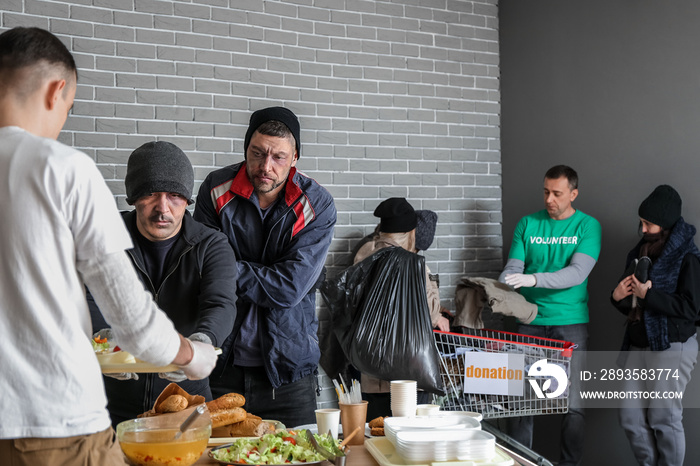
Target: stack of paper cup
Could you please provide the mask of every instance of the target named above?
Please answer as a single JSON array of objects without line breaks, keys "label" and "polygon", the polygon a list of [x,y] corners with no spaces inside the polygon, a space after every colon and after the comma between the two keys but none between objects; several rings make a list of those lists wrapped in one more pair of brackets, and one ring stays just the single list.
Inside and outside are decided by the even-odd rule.
[{"label": "stack of paper cup", "polygon": [[412,380],[396,380],[391,382],[390,389],[391,407],[393,417],[412,417],[416,415],[417,399],[417,382]]}]

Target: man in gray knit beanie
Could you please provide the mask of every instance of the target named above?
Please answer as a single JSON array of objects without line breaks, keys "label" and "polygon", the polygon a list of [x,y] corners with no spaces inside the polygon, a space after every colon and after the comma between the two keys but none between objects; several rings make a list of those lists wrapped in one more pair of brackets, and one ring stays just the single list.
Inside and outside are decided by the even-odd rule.
[{"label": "man in gray knit beanie", "polygon": [[179,194],[185,198],[188,204],[193,204],[192,193],[194,182],[194,175],[193,168],[188,158],[180,148],[170,142],[162,141],[153,141],[144,144],[133,151],[128,162],[125,183],[127,197],[126,200],[131,206],[142,196],[157,192],[171,192]]},{"label": "man in gray knit beanie", "polygon": [[125,184],[128,204],[135,206],[137,212],[136,223],[141,234],[150,241],[161,241],[174,237],[180,230],[187,205],[192,204],[192,193],[194,182],[193,167],[184,152],[175,145],[164,141],[154,141],[146,143],[134,150],[128,160]]},{"label": "man in gray knit beanie", "polygon": [[[193,167],[184,152],[175,145],[164,141],[153,141],[144,144],[133,151],[128,160],[125,181],[127,202],[135,207],[132,211],[122,212],[122,218],[133,243],[128,256],[143,286],[155,297],[155,301],[174,323],[177,330],[192,341],[221,345],[232,330],[236,312],[236,259],[225,235],[194,220],[186,208],[192,201],[194,178]],[[210,401],[212,397],[208,380],[189,381],[181,370],[156,374],[110,373],[104,379],[108,405],[113,424],[137,417],[143,410],[143,404],[150,406],[170,382],[174,382],[191,395],[200,395]],[[88,297],[94,333],[109,338],[111,329],[92,299]]]}]

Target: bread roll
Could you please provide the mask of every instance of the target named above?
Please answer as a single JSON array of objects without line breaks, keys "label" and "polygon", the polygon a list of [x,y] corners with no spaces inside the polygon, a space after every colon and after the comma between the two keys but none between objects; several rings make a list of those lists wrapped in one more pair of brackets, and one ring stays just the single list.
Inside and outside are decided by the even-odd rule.
[{"label": "bread roll", "polygon": [[212,428],[223,426],[240,422],[246,419],[246,412],[243,408],[237,407],[232,407],[234,408],[221,409],[214,411],[210,409],[210,415],[212,424]]},{"label": "bread roll", "polygon": [[181,395],[176,394],[168,397],[159,404],[156,408],[156,413],[173,413],[181,411],[188,407],[188,402],[186,398]]},{"label": "bread roll", "polygon": [[212,413],[224,409],[234,408],[241,407],[245,404],[245,400],[244,396],[237,393],[228,393],[212,401],[206,403],[208,410]]}]

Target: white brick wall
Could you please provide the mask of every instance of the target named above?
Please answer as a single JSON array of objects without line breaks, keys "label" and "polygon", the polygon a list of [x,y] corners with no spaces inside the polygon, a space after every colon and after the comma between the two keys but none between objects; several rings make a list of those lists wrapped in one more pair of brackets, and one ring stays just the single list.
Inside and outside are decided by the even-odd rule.
[{"label": "white brick wall", "polygon": [[0,6],[0,26],[5,29],[20,25],[45,27],[59,36],[76,56],[80,78],[75,107],[59,139],[93,156],[121,207],[125,209],[123,181],[127,157],[135,147],[154,138],[176,142],[192,159],[198,183],[214,168],[240,161],[244,134],[251,111],[270,105],[285,105],[299,115],[302,127],[302,155],[298,167],[327,187],[335,197],[340,217],[327,263],[332,275],[349,260],[348,252],[357,240],[374,229],[373,208],[389,196],[406,196],[415,207],[435,210],[440,215],[436,241],[426,255],[433,273],[440,273],[443,299],[449,307],[455,281],[464,274],[493,275],[501,268],[501,221],[500,108],[497,0],[472,1],[456,0],[319,0],[267,1],[213,0],[170,1],[154,0],[79,0],[67,1],[3,0]]}]

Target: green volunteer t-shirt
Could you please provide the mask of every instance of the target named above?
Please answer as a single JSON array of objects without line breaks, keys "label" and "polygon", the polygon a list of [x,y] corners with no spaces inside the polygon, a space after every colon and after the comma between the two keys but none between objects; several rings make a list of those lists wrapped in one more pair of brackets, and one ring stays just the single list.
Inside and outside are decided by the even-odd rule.
[{"label": "green volunteer t-shirt", "polygon": [[[598,261],[601,245],[601,225],[596,219],[578,210],[569,218],[562,220],[555,220],[550,217],[545,209],[521,219],[516,227],[509,257],[524,261],[524,274],[556,272],[568,266],[574,253],[583,253]],[[535,325],[569,325],[589,322],[587,282],[587,278],[581,284],[565,289],[551,289],[532,287],[524,287],[520,289],[521,294],[530,302],[538,305],[538,315],[530,324]]]}]

